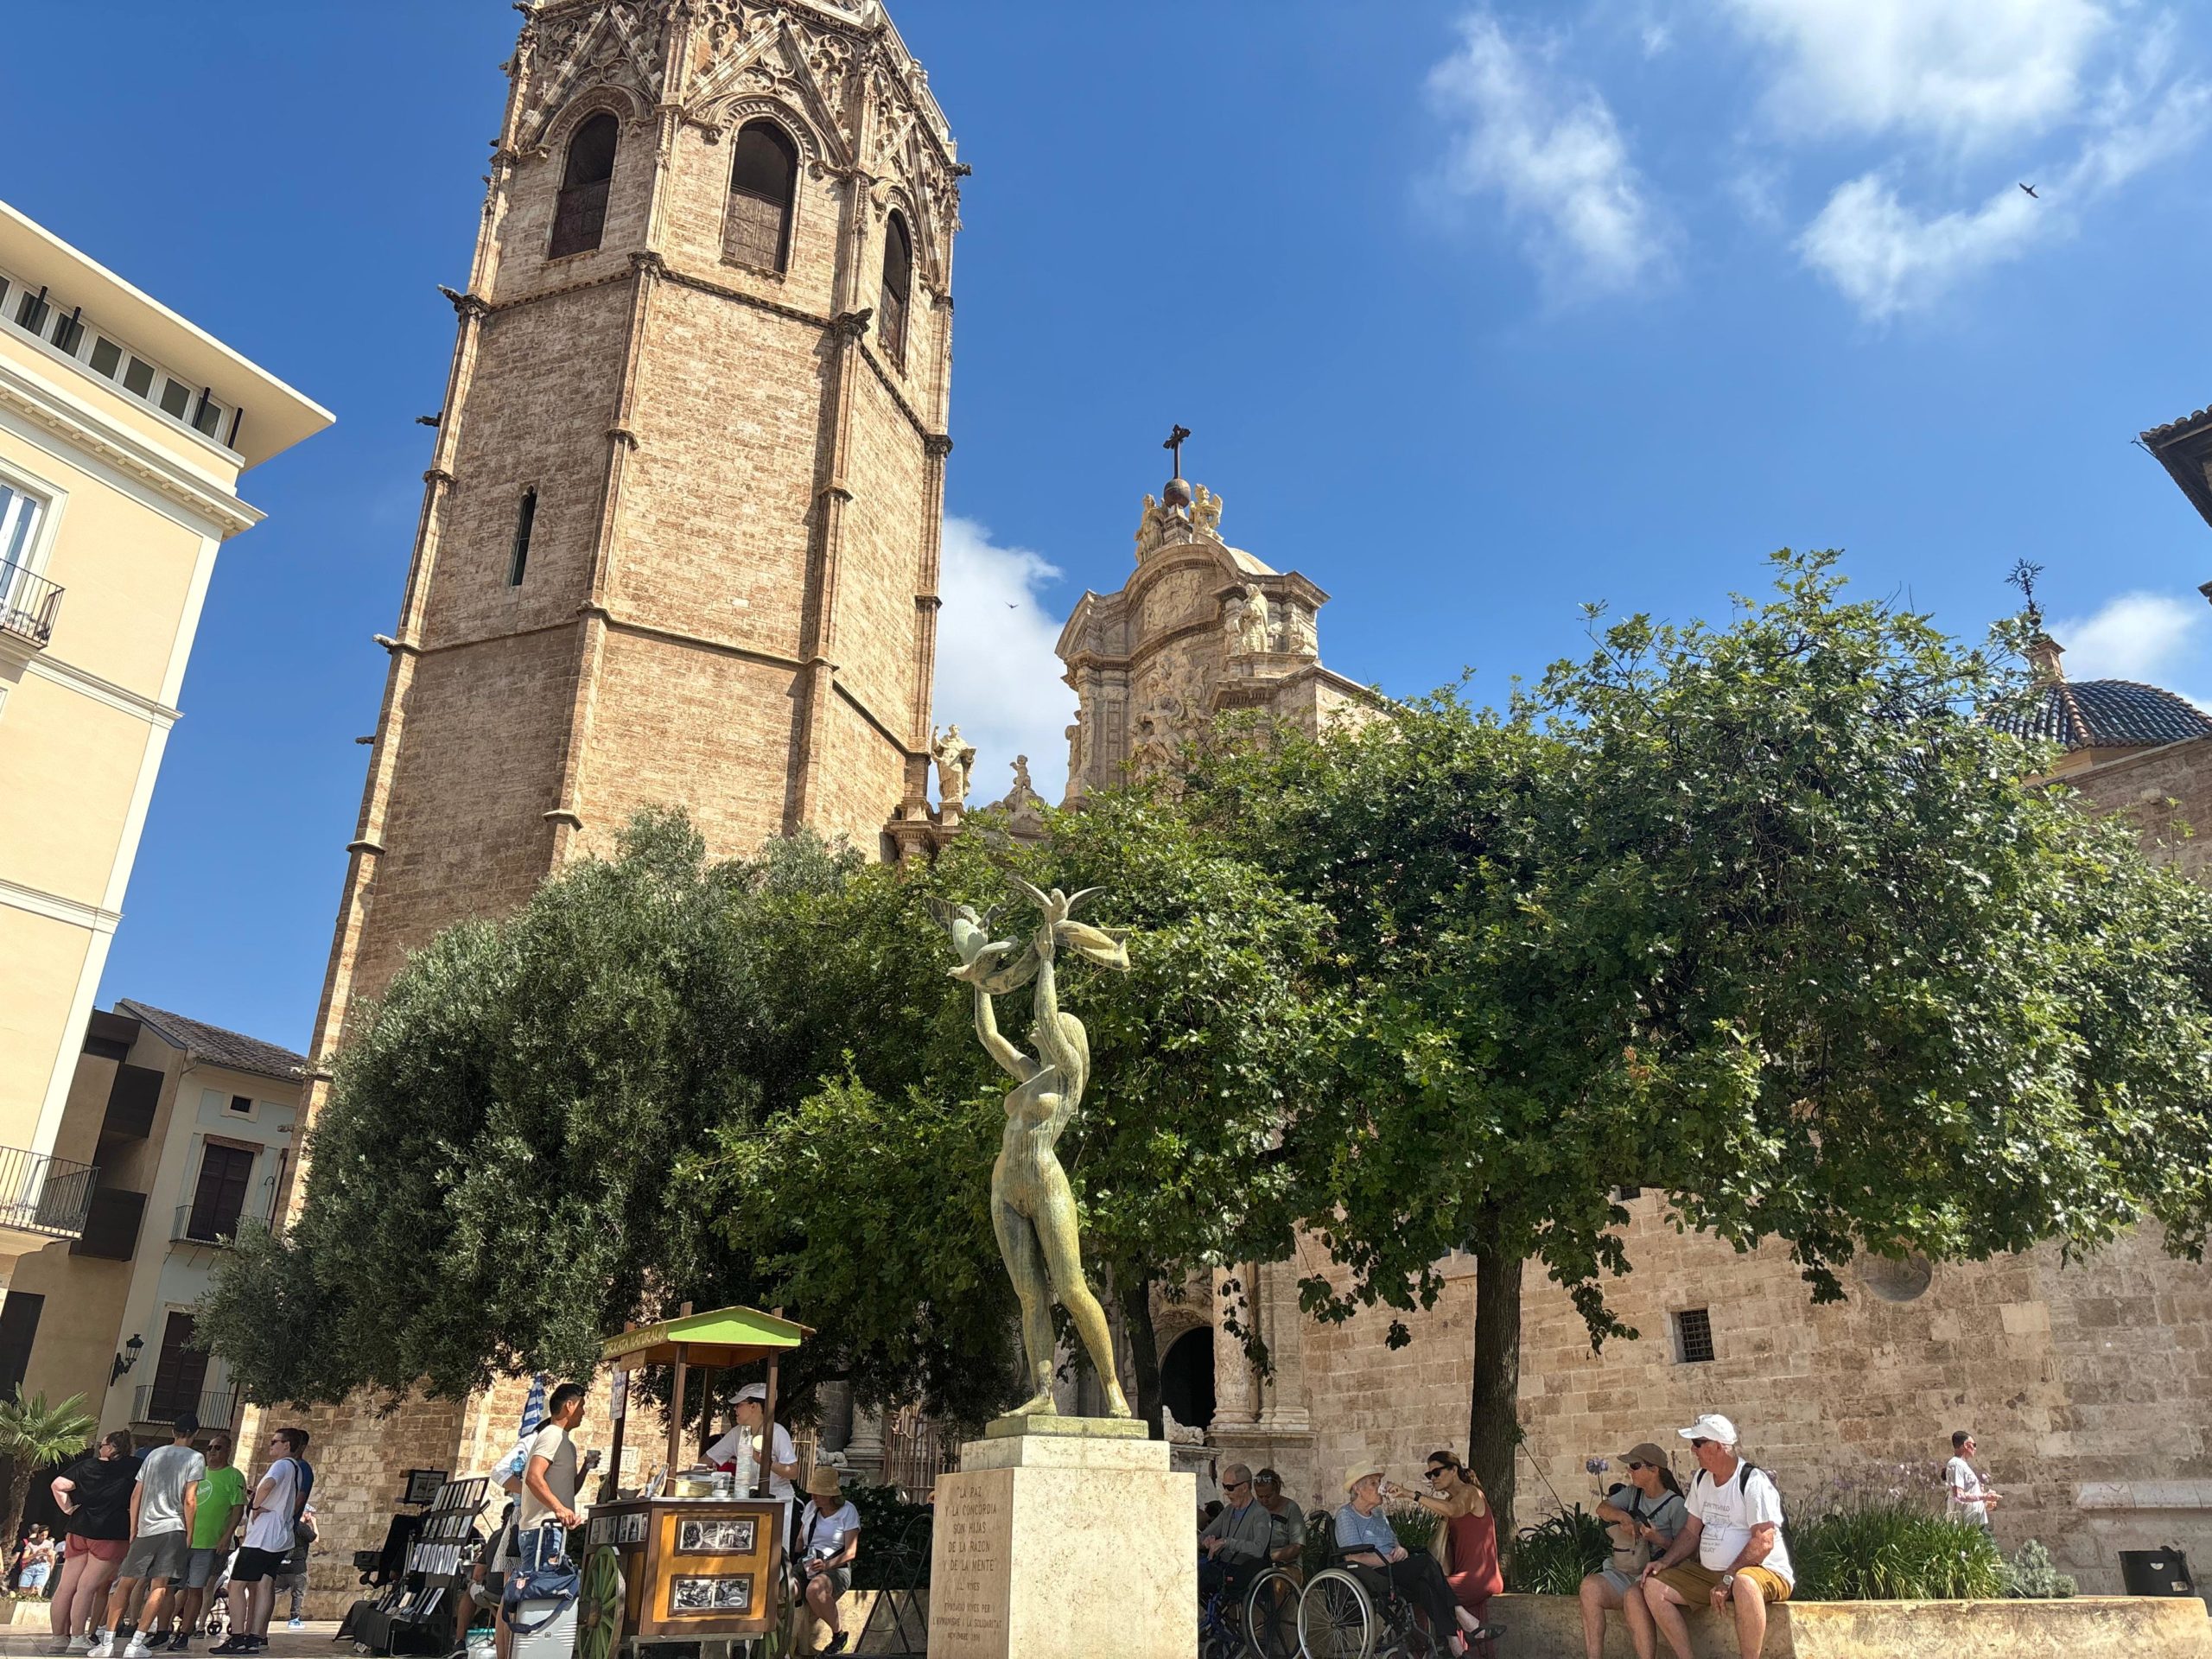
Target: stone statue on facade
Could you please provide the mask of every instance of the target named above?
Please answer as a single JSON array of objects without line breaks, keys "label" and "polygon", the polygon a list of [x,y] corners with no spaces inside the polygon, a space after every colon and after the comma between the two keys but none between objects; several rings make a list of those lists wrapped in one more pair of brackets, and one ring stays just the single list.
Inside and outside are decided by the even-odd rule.
[{"label": "stone statue on facade", "polygon": [[1007,795],[993,805],[995,810],[1006,815],[1008,831],[1018,839],[1031,839],[1041,836],[1044,827],[1043,810],[1046,804],[1035,790],[1026,755],[1017,755],[1012,766],[1014,782]]},{"label": "stone statue on facade", "polygon": [[1306,656],[1319,656],[1318,636],[1315,618],[1311,610],[1301,605],[1292,605],[1286,607],[1282,649],[1288,653]]},{"label": "stone statue on facade", "polygon": [[1191,521],[1195,530],[1217,537],[1223,508],[1222,497],[1200,485],[1196,489],[1191,515]]},{"label": "stone statue on facade", "polygon": [[[973,907],[932,898],[931,912],[950,936],[961,963],[948,972],[972,987],[976,1036],[989,1056],[1017,1082],[1006,1098],[1003,1140],[991,1174],[991,1212],[995,1236],[1020,1306],[1026,1384],[1033,1391],[1008,1417],[1055,1415],[1053,1300],[1066,1309],[1091,1361],[1112,1418],[1133,1415],[1118,1382],[1109,1327],[1083,1269],[1075,1201],[1055,1146],[1079,1108],[1090,1070],[1087,1035],[1080,1020],[1060,1009],[1056,974],[1063,952],[1116,970],[1129,967],[1126,946],[1120,934],[1076,922],[1072,914],[1101,890],[1048,893],[1014,879],[1011,884],[1039,912],[1040,920],[1025,945],[990,938],[1003,906],[979,914]],[[1032,1057],[998,1030],[994,998],[1033,983]]]},{"label": "stone statue on facade", "polygon": [[1164,532],[1161,510],[1155,497],[1148,493],[1145,496],[1140,524],[1135,535],[1135,556],[1140,564],[1160,545]]},{"label": "stone statue on facade", "polygon": [[977,751],[962,739],[957,723],[947,728],[933,742],[931,753],[938,774],[941,807],[958,808],[963,806]]},{"label": "stone statue on facade", "polygon": [[1245,588],[1238,624],[1237,652],[1242,654],[1264,653],[1271,650],[1271,626],[1268,604],[1263,591],[1255,583]]}]

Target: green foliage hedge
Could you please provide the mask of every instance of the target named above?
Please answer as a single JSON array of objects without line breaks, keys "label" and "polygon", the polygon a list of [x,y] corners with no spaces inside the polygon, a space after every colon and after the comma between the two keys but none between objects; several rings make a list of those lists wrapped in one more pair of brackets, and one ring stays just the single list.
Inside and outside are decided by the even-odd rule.
[{"label": "green foliage hedge", "polygon": [[1908,1497],[1832,1512],[1786,1530],[1796,1575],[1796,1596],[1808,1600],[1962,1599],[1992,1598],[2005,1594],[2012,1572],[1988,1531],[1975,1524],[1947,1519]]}]

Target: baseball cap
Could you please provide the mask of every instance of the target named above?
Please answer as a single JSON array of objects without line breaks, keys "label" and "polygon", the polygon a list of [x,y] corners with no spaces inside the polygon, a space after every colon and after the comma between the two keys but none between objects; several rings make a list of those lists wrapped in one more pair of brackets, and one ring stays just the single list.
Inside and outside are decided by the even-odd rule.
[{"label": "baseball cap", "polygon": [[765,1402],[767,1390],[764,1383],[751,1383],[741,1388],[735,1397],[734,1403],[741,1404],[749,1401],[760,1401]]},{"label": "baseball cap", "polygon": [[1685,1440],[1706,1440],[1732,1446],[1738,1442],[1738,1430],[1730,1420],[1718,1414],[1708,1413],[1700,1416],[1692,1425],[1678,1431],[1679,1435]]},{"label": "baseball cap", "polygon": [[1656,1443],[1645,1442],[1637,1445],[1621,1455],[1624,1463],[1639,1463],[1653,1465],[1664,1469],[1669,1467],[1669,1460],[1666,1452]]}]

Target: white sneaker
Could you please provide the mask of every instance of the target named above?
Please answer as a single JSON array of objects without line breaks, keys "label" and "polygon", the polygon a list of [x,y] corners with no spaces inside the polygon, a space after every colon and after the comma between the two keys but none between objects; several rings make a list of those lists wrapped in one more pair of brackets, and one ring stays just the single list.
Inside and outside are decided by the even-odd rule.
[{"label": "white sneaker", "polygon": [[71,1637],[67,1644],[67,1652],[74,1655],[86,1655],[92,1645],[92,1640],[88,1637],[81,1632]]},{"label": "white sneaker", "polygon": [[98,1641],[86,1650],[89,1659],[111,1659],[117,1650],[112,1633],[103,1630]]},{"label": "white sneaker", "polygon": [[289,1620],[287,1628],[291,1630],[300,1630],[304,1629],[305,1622],[302,1618],[295,1617]]},{"label": "white sneaker", "polygon": [[124,1649],[124,1659],[151,1659],[152,1649],[142,1633],[134,1635]]}]

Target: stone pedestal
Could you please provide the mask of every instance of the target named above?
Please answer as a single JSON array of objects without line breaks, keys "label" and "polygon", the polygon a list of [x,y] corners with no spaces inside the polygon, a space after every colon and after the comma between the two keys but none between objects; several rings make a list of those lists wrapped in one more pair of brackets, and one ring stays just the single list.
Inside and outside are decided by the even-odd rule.
[{"label": "stone pedestal", "polygon": [[1193,1659],[1196,1645],[1196,1498],[1193,1478],[1172,1471],[1168,1445],[1146,1439],[1141,1421],[1058,1417],[995,1423],[985,1439],[963,1446],[960,1470],[938,1484],[928,1641],[931,1659]]}]

